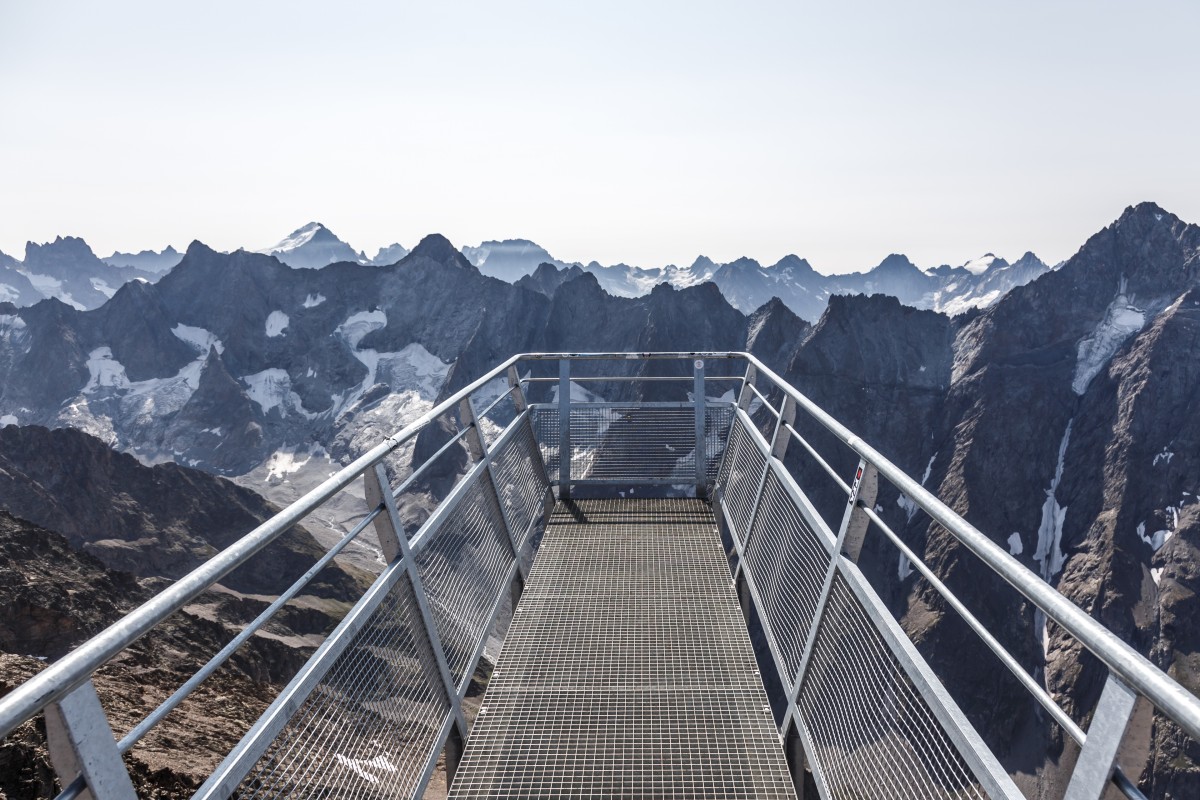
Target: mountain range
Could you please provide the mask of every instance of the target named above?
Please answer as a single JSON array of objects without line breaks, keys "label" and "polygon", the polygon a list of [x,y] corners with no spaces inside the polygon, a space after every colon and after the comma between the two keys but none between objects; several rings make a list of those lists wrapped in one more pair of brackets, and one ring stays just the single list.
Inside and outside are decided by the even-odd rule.
[{"label": "mountain range", "polygon": [[[97,309],[80,310],[53,298],[28,307],[0,303],[0,423],[81,429],[148,464],[172,461],[261,486],[275,500],[311,484],[515,351],[749,350],[933,491],[1009,552],[1191,689],[1200,689],[1200,640],[1193,629],[1200,579],[1200,230],[1149,202],[1129,208],[1054,270],[1028,256],[1010,264],[994,257],[923,273],[899,255],[854,279],[904,295],[829,292],[810,322],[776,294],[746,313],[720,287],[717,273],[744,275],[746,286],[780,267],[800,283],[812,269],[799,259],[768,268],[703,263],[696,269],[631,298],[608,292],[597,269],[542,260],[511,282],[487,274],[487,264],[513,263],[524,247],[460,250],[436,234],[390,265],[337,262],[319,269],[292,268],[273,256],[243,251],[222,254],[196,242],[158,282],[129,281]],[[1051,797],[1062,790],[1074,752],[1017,685],[882,536],[869,535],[861,565],[985,738],[1031,797]],[[1079,722],[1085,722],[1103,684],[1104,670],[893,490],[879,497],[881,514]],[[1170,724],[1141,710],[1123,756],[1127,770],[1153,798],[1200,795],[1200,750]],[[845,499],[798,447],[791,448],[788,463],[818,507],[837,520]],[[983,307],[955,315],[912,305],[958,281],[971,283],[973,298],[1000,292]],[[852,474],[856,459],[802,418],[796,425],[842,475]],[[397,470],[434,446],[421,439],[399,455]],[[614,387],[592,386],[608,399],[621,399]]]},{"label": "mountain range", "polygon": [[[463,256],[484,274],[512,283],[533,277],[543,263],[574,274],[576,270],[593,273],[607,293],[622,297],[642,297],[663,282],[682,289],[711,280],[734,307],[748,314],[776,296],[803,319],[816,321],[834,294],[890,294],[908,305],[956,314],[991,304],[1009,290],[1041,275],[1050,268],[1030,252],[1011,264],[989,253],[958,267],[944,265],[926,270],[916,267],[904,255],[892,254],[870,270],[842,275],[823,275],[798,256],[789,255],[769,267],[747,257],[720,265],[701,255],[688,267],[639,268],[621,264],[605,266],[594,261],[586,264],[560,262],[534,242],[518,238],[462,247]],[[0,253],[0,299],[25,307],[51,296],[78,308],[95,309],[128,279],[155,280],[179,264],[183,256],[171,246],[160,252],[118,253],[99,260],[81,239],[60,239],[45,245],[28,244],[25,263]],[[320,269],[339,262],[389,267],[410,253],[400,243],[382,247],[373,258],[353,248],[320,223],[312,221],[260,252],[296,269]],[[55,268],[38,272],[49,261]],[[525,286],[537,290],[537,282]]]}]

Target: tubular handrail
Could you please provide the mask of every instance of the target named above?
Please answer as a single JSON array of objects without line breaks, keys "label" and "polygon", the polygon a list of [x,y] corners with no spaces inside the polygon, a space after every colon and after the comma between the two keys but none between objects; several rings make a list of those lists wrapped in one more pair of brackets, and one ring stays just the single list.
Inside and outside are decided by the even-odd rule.
[{"label": "tubular handrail", "polygon": [[890,482],[1008,583],[1103,662],[1115,675],[1148,699],[1193,738],[1200,740],[1200,700],[1143,656],[1043,580],[868,444],[776,374],[750,353],[740,353],[746,360],[793,399],[802,409],[860,457],[878,470],[879,475]]},{"label": "tubular handrail", "polygon": [[435,406],[402,430],[385,440],[185,576],[0,699],[0,738],[6,736],[20,724],[84,683],[94,671],[233,570],[247,561],[335,494],[348,486],[390,453],[413,438],[430,422],[456,407],[461,400],[500,375],[522,358],[518,355],[512,357]]},{"label": "tubular handrail", "polygon": [[[527,353],[515,355],[460,389],[154,597],[0,699],[0,738],[89,680],[95,670],[275,540],[322,504],[379,465],[381,461],[446,413],[453,413],[486,385],[508,374],[510,385],[481,412],[470,411],[477,419],[495,409],[508,395],[518,396],[521,384],[573,381],[693,381],[692,377],[648,376],[571,376],[517,378],[513,368],[520,362],[590,360],[736,360],[748,363],[747,377],[709,376],[708,380],[740,380],[774,414],[777,437],[794,437],[872,521],[966,621],[1070,737],[1081,743],[1088,737],[1037,684],[867,504],[858,499],[858,482],[851,488],[798,432],[791,421],[795,408],[801,409],[905,496],[1030,602],[1106,665],[1111,676],[1143,696],[1194,739],[1200,740],[1200,700],[938,499],[934,495],[748,352],[694,352],[658,353]],[[123,753],[259,628],[270,614],[294,594],[379,514],[385,503],[367,511],[368,517],[171,697],[122,739],[119,748]],[[389,488],[393,498],[401,494],[442,455],[465,439],[474,423],[464,418],[465,427],[452,435],[396,489]],[[697,364],[695,442],[697,464],[704,435],[704,409],[703,364]],[[453,502],[439,507],[409,544],[414,553],[422,548],[439,519],[453,512]],[[499,447],[523,420],[530,426],[536,404],[525,409],[495,445]],[[463,479],[456,496],[460,499],[472,477],[490,468],[487,455]],[[760,501],[774,449],[774,441],[762,453],[767,457],[754,504]],[[781,409],[774,408],[765,396],[775,389],[782,391]],[[614,483],[618,481],[579,476],[574,483]],[[571,484],[568,450],[562,480],[567,491]],[[704,469],[698,466],[697,493],[703,488]],[[750,376],[774,385],[759,390]],[[609,403],[578,403],[583,407],[617,405]],[[1116,780],[1123,786],[1130,781],[1118,771]],[[570,444],[565,433],[559,443]]]}]

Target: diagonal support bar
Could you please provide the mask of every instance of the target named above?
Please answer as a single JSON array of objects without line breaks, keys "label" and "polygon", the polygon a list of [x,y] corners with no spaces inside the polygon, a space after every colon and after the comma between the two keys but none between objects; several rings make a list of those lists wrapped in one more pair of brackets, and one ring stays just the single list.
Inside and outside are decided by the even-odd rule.
[{"label": "diagonal support bar", "polygon": [[136,794],[128,772],[117,749],[115,738],[92,681],[88,680],[59,701],[46,708],[45,721],[51,761],[62,786],[66,787],[80,775],[88,787],[77,797],[98,800],[135,800]]},{"label": "diagonal support bar", "polygon": [[1087,737],[1072,774],[1063,800],[1097,800],[1102,797],[1111,780],[1116,763],[1116,758],[1130,721],[1138,696],[1130,687],[1110,673],[1103,688],[1100,699],[1087,732]]}]

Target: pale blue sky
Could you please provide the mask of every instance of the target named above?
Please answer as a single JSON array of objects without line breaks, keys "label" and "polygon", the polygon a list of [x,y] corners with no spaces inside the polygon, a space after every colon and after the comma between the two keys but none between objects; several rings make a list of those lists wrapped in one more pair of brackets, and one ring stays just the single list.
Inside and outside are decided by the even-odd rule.
[{"label": "pale blue sky", "polygon": [[658,265],[689,262],[700,252],[722,261],[746,254],[767,262],[793,251],[828,273],[864,268],[899,250],[923,266],[961,262],[990,250],[1013,259],[1031,248],[1051,262],[1064,258],[1130,204],[1151,198],[1191,222],[1200,216],[1200,2],[606,3],[538,2],[309,3],[0,2],[0,250],[21,256],[25,241],[81,234],[101,253],[201,240],[221,249],[265,247],[308,220],[320,220],[353,245],[371,251],[396,239],[410,247],[425,233],[440,231],[460,246],[498,237],[531,237],[562,259]]}]

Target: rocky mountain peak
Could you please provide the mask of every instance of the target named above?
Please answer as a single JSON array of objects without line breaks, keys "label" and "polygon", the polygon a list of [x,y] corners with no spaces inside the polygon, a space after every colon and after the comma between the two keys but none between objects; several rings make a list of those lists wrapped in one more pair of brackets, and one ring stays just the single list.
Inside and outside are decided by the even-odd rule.
[{"label": "rocky mountain peak", "polygon": [[916,272],[917,274],[921,272],[905,255],[892,253],[885,258],[878,265],[871,270],[869,274],[875,275],[882,274],[899,274]]},{"label": "rocky mountain peak", "polygon": [[425,258],[449,266],[458,266],[464,268],[475,269],[474,265],[444,236],[440,234],[434,233],[424,237],[410,253],[408,259]]},{"label": "rocky mountain peak", "polygon": [[98,264],[104,265],[82,238],[58,236],[53,242],[42,244],[27,242],[24,262],[26,267],[30,272],[54,275],[75,271]]},{"label": "rocky mountain peak", "polygon": [[770,268],[775,270],[785,271],[793,275],[815,275],[816,271],[807,260],[793,254],[786,255]]}]

